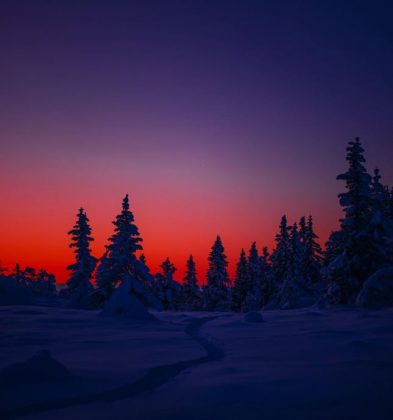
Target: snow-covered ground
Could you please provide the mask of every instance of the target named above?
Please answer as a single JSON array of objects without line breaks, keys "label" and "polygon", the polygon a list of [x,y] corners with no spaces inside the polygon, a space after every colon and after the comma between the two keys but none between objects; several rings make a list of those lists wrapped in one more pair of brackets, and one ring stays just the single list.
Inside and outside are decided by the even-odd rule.
[{"label": "snow-covered ground", "polygon": [[[35,419],[306,419],[392,419],[393,413],[393,311],[329,310],[263,311],[264,322],[246,322],[244,315],[223,313],[201,313],[167,312],[155,313],[157,321],[133,322],[125,319],[100,316],[97,312],[26,306],[0,307],[0,418],[21,417]],[[42,350],[48,350],[53,360],[46,356],[29,359]],[[68,376],[61,377],[62,367],[67,369]],[[60,378],[56,372],[57,361],[60,367]]]}]

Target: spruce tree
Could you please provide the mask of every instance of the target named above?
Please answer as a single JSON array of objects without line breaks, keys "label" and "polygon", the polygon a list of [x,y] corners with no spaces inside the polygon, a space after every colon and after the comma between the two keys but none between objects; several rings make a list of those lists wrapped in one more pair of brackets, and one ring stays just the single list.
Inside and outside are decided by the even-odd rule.
[{"label": "spruce tree", "polygon": [[307,220],[303,216],[300,220],[299,227],[300,225],[299,235],[302,251],[301,265],[302,273],[306,280],[312,283],[317,283],[320,278],[320,272],[322,261],[322,250],[317,240],[318,238],[314,231],[312,215],[310,215]]},{"label": "spruce tree", "polygon": [[242,311],[246,311],[246,302],[249,295],[251,291],[251,282],[250,269],[249,265],[244,249],[242,249],[240,255],[239,260],[237,264],[236,274],[233,287],[232,294],[232,310],[239,312]]},{"label": "spruce tree", "polygon": [[250,280],[250,289],[246,299],[245,310],[258,310],[261,308],[263,301],[263,280],[262,261],[257,249],[256,242],[253,242],[250,248],[248,256],[248,260]]},{"label": "spruce tree", "polygon": [[290,229],[289,246],[290,250],[289,257],[289,267],[285,278],[278,294],[278,306],[282,309],[310,306],[315,300],[313,292],[303,272],[302,262],[304,257],[304,249],[296,222]]},{"label": "spruce tree", "polygon": [[229,279],[227,269],[228,264],[223,245],[220,236],[217,236],[216,240],[211,249],[208,260],[207,285],[204,290],[205,294],[205,303],[207,310],[227,310],[230,304],[228,287],[229,283]]},{"label": "spruce tree", "polygon": [[341,255],[343,248],[343,242],[344,236],[342,230],[332,231],[325,245],[325,249],[323,253],[323,267],[325,267],[325,273],[327,267]]},{"label": "spruce tree", "polygon": [[271,257],[272,265],[271,269],[273,278],[272,291],[273,295],[277,293],[281,286],[283,282],[289,273],[290,267],[290,246],[289,229],[286,216],[282,216],[279,228],[279,233],[277,234],[275,239],[276,243],[276,247],[273,252]]},{"label": "spruce tree", "polygon": [[262,254],[260,258],[261,276],[261,307],[267,304],[271,298],[273,293],[273,282],[271,266],[271,257],[267,247],[262,248]]},{"label": "spruce tree", "polygon": [[393,263],[393,221],[390,216],[390,199],[389,188],[381,183],[381,176],[379,170],[375,168],[371,183],[371,219],[369,228],[372,234],[374,249],[374,256],[379,259],[375,262],[380,268],[389,265]]},{"label": "spruce tree", "polygon": [[165,258],[167,259],[160,265],[162,272],[156,275],[156,288],[158,296],[162,304],[164,309],[168,310],[172,310],[179,309],[180,304],[181,292],[181,287],[179,283],[174,280],[173,276],[176,271],[176,267],[171,262],[169,258]]},{"label": "spruce tree", "polygon": [[91,229],[87,215],[82,207],[77,214],[77,221],[73,228],[68,233],[71,237],[71,243],[69,246],[74,249],[75,258],[75,262],[67,267],[70,275],[62,294],[66,297],[71,298],[73,305],[80,306],[88,305],[89,295],[93,289],[91,282],[92,275],[98,260],[91,254],[90,244],[93,240],[91,233]]},{"label": "spruce tree", "polygon": [[182,305],[185,309],[192,310],[196,310],[201,309],[201,296],[198,284],[197,277],[196,266],[192,255],[191,254],[187,262],[187,267],[185,276],[183,280]]},{"label": "spruce tree", "polygon": [[113,225],[115,226],[114,233],[109,239],[110,244],[106,246],[106,251],[99,263],[96,276],[97,285],[101,293],[107,298],[112,292],[124,279],[126,274],[132,278],[131,285],[131,289],[138,295],[143,293],[143,288],[140,282],[139,262],[136,256],[136,252],[142,249],[141,243],[142,239],[139,235],[138,229],[134,222],[134,218],[133,214],[130,210],[128,193],[123,200],[121,213],[117,215]]},{"label": "spruce tree", "polygon": [[299,232],[297,223],[294,223],[289,229],[289,242],[288,240],[289,248],[289,252],[287,274],[286,272],[285,280],[294,276],[302,273],[303,246],[301,240],[301,236]]},{"label": "spruce tree", "polygon": [[344,212],[344,216],[340,221],[341,230],[339,247],[336,251],[338,255],[329,265],[327,271],[328,278],[331,282],[328,292],[328,300],[333,303],[350,303],[354,301],[365,280],[378,269],[390,263],[390,259],[386,252],[388,248],[389,239],[384,224],[379,215],[375,189],[379,189],[379,180],[378,173],[374,180],[374,184],[364,165],[365,161],[363,148],[358,138],[354,141],[349,142],[346,159],[349,165],[347,172],[339,175],[336,179],[345,181],[346,187],[346,192],[339,194],[340,203]]}]

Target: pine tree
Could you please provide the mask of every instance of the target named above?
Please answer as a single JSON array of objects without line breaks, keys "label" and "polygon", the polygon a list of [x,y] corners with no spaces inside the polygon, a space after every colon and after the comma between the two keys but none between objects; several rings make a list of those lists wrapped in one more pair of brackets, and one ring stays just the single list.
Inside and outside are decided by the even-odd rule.
[{"label": "pine tree", "polygon": [[289,276],[293,275],[297,271],[301,271],[302,247],[298,228],[297,223],[294,223],[290,229],[289,242],[289,255],[288,274]]},{"label": "pine tree", "polygon": [[247,299],[251,291],[251,283],[250,268],[244,249],[242,249],[237,266],[233,289],[232,294],[232,310],[239,312],[242,311],[247,311],[246,304]]},{"label": "pine tree", "polygon": [[139,235],[138,229],[134,222],[134,218],[133,214],[130,210],[128,193],[123,200],[121,213],[117,215],[113,225],[115,226],[114,233],[109,239],[110,244],[106,246],[106,251],[99,263],[96,276],[97,285],[101,293],[107,298],[112,292],[124,279],[126,274],[132,277],[130,282],[131,288],[137,295],[143,294],[143,287],[140,282],[139,262],[136,256],[136,252],[143,249],[141,245],[142,239]]},{"label": "pine tree", "polygon": [[290,250],[289,255],[289,265],[286,277],[285,278],[278,294],[278,304],[281,309],[285,309],[309,306],[316,300],[307,280],[304,275],[303,270],[302,263],[304,256],[304,249],[296,222],[290,229],[289,246]]},{"label": "pine tree", "polygon": [[390,265],[393,261],[393,221],[390,216],[390,196],[388,187],[383,185],[381,182],[381,176],[379,170],[375,168],[371,183],[371,219],[369,227],[373,238],[374,254],[378,261],[374,261],[380,267]]},{"label": "pine tree", "polygon": [[191,310],[196,310],[201,309],[202,302],[201,298],[201,294],[199,288],[197,278],[196,266],[192,255],[191,254],[187,262],[187,267],[185,276],[183,280],[182,302],[182,306],[186,309]]},{"label": "pine tree", "polygon": [[72,230],[67,233],[71,236],[71,241],[70,248],[74,248],[75,262],[67,267],[70,272],[70,276],[67,282],[66,287],[63,291],[62,295],[66,297],[71,298],[73,306],[86,306],[89,302],[89,294],[94,290],[91,281],[92,275],[98,259],[91,255],[90,243],[94,240],[91,236],[91,228],[89,224],[89,220],[83,208],[81,208],[77,215],[77,220]]},{"label": "pine tree", "polygon": [[271,257],[267,247],[262,248],[262,254],[260,258],[261,276],[261,306],[265,306],[268,303],[272,296],[274,291],[273,286],[273,282],[271,264]]},{"label": "pine tree", "polygon": [[245,305],[244,309],[248,311],[253,310],[259,310],[263,303],[263,293],[264,281],[263,272],[262,261],[257,249],[256,242],[253,242],[250,248],[248,256],[248,261],[250,276],[250,290],[247,296]]},{"label": "pine tree", "polygon": [[325,245],[325,249],[323,253],[323,267],[327,267],[334,261],[339,257],[343,250],[343,233],[340,229],[336,231],[333,231],[330,235],[328,240]]},{"label": "pine tree", "polygon": [[164,309],[169,310],[175,310],[179,308],[180,303],[181,291],[181,287],[179,283],[174,280],[173,276],[176,271],[176,267],[172,264],[169,258],[165,258],[167,259],[160,265],[162,272],[156,275],[156,287],[158,296],[162,304]]},{"label": "pine tree", "polygon": [[301,265],[302,273],[306,280],[311,283],[315,283],[319,281],[322,261],[322,251],[321,247],[317,241],[318,237],[314,231],[312,215],[310,215],[306,221],[305,217],[302,217],[299,224],[300,228],[299,235],[302,251]]},{"label": "pine tree", "polygon": [[273,280],[272,287],[272,295],[276,295],[278,292],[282,284],[288,275],[290,268],[290,246],[289,229],[286,216],[282,216],[279,228],[279,233],[277,234],[275,239],[276,243],[276,247],[273,252],[271,258],[272,264],[272,268],[271,266]]},{"label": "pine tree", "polygon": [[208,310],[227,310],[229,307],[230,300],[228,288],[229,283],[229,279],[227,271],[227,260],[222,242],[220,236],[217,236],[216,240],[211,249],[208,260],[207,285],[204,290],[205,294],[205,305]]},{"label": "pine tree", "polygon": [[339,247],[336,251],[338,255],[329,265],[327,271],[328,279],[331,283],[328,292],[328,300],[333,303],[349,303],[354,301],[365,280],[378,269],[389,263],[389,259],[386,253],[387,245],[389,240],[384,230],[383,222],[377,209],[376,198],[376,192],[379,188],[379,176],[378,172],[373,182],[365,167],[364,150],[358,138],[354,141],[348,143],[346,159],[349,165],[348,171],[336,178],[346,182],[346,192],[339,194],[340,203],[344,212],[344,216],[340,221],[341,229]]}]

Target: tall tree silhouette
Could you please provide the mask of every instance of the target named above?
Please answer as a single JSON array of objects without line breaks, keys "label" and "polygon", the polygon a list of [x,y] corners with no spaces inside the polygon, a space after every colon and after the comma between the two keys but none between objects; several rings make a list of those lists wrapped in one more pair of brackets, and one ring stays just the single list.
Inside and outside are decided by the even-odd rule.
[{"label": "tall tree silhouette", "polygon": [[299,235],[302,251],[301,266],[302,272],[306,280],[315,284],[320,278],[320,273],[322,261],[322,250],[320,245],[317,240],[318,238],[314,231],[313,220],[311,214],[306,221],[305,217],[301,217],[299,224]]},{"label": "tall tree silhouette", "polygon": [[[130,276],[135,280],[138,280],[139,261],[136,256],[136,252],[142,249],[141,243],[142,239],[139,234],[138,228],[134,223],[134,217],[130,209],[128,193],[123,200],[121,213],[117,215],[113,225],[115,226],[114,233],[109,239],[110,244],[106,246],[106,251],[99,264],[96,277],[97,285],[102,293],[107,297],[113,290],[124,278],[126,274]],[[135,292],[140,293],[140,285],[134,284]]]},{"label": "tall tree silhouette", "polygon": [[69,246],[74,249],[75,262],[67,267],[70,275],[65,288],[62,294],[67,297],[70,298],[73,306],[85,306],[89,304],[89,295],[93,289],[91,282],[93,272],[97,263],[97,259],[91,254],[90,243],[94,240],[91,235],[91,229],[87,215],[83,208],[80,208],[77,216],[77,220],[72,230],[67,233],[71,236],[71,243]]},{"label": "tall tree silhouette", "polygon": [[237,261],[236,272],[232,294],[232,309],[239,312],[246,310],[246,301],[251,291],[251,282],[250,269],[249,265],[244,249],[242,249],[240,255],[238,263]]},{"label": "tall tree silhouette", "polygon": [[263,263],[257,249],[256,242],[253,242],[250,248],[247,259],[249,268],[250,284],[250,289],[247,295],[243,310],[258,310],[261,308],[263,301],[263,286]]},{"label": "tall tree silhouette", "polygon": [[[328,278],[331,282],[328,293],[328,300],[333,303],[349,303],[354,301],[365,280],[378,269],[392,262],[386,252],[389,247],[390,238],[384,222],[377,211],[376,194],[372,187],[372,179],[365,167],[364,150],[358,138],[348,143],[346,159],[349,167],[345,173],[338,175],[337,179],[345,181],[346,192],[339,194],[340,203],[344,212],[344,216],[340,221],[341,231],[340,242],[336,248],[337,257],[328,265]],[[373,184],[379,184],[378,175]]]},{"label": "tall tree silhouette", "polygon": [[229,298],[229,290],[228,292],[229,279],[227,269],[227,265],[228,265],[226,256],[224,252],[224,248],[220,236],[217,236],[216,240],[211,249],[208,260],[207,285],[204,290],[205,294],[205,303],[208,310],[224,310],[228,309],[230,303]]},{"label": "tall tree silhouette", "polygon": [[288,275],[290,271],[291,256],[290,245],[289,229],[286,215],[283,215],[279,227],[279,232],[275,238],[276,246],[272,254],[271,258],[272,264],[271,268],[273,280],[272,284],[272,288],[271,292],[273,295],[278,293],[282,284]]},{"label": "tall tree silhouette", "polygon": [[190,255],[186,265],[186,273],[184,277],[183,282],[182,303],[185,309],[196,310],[201,308],[201,296],[198,284],[197,277],[196,266],[192,255]]},{"label": "tall tree silhouette", "polygon": [[302,243],[297,224],[296,223],[290,228],[289,247],[290,251],[289,256],[289,264],[287,273],[278,294],[278,306],[282,309],[287,309],[299,307],[310,306],[315,300],[315,296],[308,280],[305,275],[303,263],[304,257],[304,244]]}]

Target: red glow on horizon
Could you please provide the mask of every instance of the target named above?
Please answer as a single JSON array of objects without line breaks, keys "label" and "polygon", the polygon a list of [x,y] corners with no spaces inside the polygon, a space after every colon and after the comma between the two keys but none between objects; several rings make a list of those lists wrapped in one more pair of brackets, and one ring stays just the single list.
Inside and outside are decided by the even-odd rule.
[{"label": "red glow on horizon", "polygon": [[[182,281],[185,271],[186,261],[190,254],[194,256],[197,266],[198,276],[200,284],[204,284],[208,261],[208,254],[217,234],[221,235],[228,260],[230,277],[234,276],[237,261],[241,248],[248,250],[252,242],[256,240],[259,251],[266,245],[271,252],[281,215],[266,214],[262,219],[275,221],[254,226],[257,209],[238,209],[239,213],[244,212],[245,216],[241,221],[234,217],[234,211],[223,212],[227,206],[218,206],[217,202],[210,204],[187,203],[180,195],[174,201],[178,203],[172,210],[172,200],[162,203],[160,207],[153,206],[151,201],[143,206],[143,198],[136,200],[131,195],[131,209],[143,240],[144,253],[152,273],[158,272],[160,263],[168,256],[177,268],[175,275],[176,280]],[[66,200],[48,200],[45,207],[40,199],[26,212],[24,207],[19,207],[5,215],[9,221],[3,231],[3,238],[8,238],[1,245],[1,263],[12,270],[17,262],[23,267],[30,266],[38,269],[43,268],[56,275],[58,284],[64,283],[68,276],[66,266],[73,262],[73,252],[69,247],[69,237],[67,233],[75,222],[78,206],[71,207]],[[106,207],[84,206],[90,220],[95,240],[92,244],[93,253],[97,258],[103,254],[108,237],[112,234],[112,220],[120,210],[122,195],[116,200],[105,200]],[[315,228],[321,237],[321,244],[325,241],[331,228],[327,226],[319,226],[317,219]],[[289,221],[294,222],[301,216],[300,212],[294,219],[289,213]],[[189,205],[193,210],[190,214]]]}]

